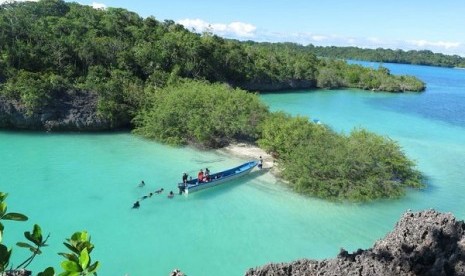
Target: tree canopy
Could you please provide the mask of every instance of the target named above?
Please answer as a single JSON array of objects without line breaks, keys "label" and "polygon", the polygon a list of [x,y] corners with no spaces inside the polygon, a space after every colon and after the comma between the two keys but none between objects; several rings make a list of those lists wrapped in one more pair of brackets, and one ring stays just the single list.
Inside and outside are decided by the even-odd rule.
[{"label": "tree canopy", "polygon": [[367,201],[379,198],[396,198],[404,194],[406,188],[422,188],[421,174],[415,169],[415,163],[407,158],[397,143],[385,137],[380,136],[362,129],[355,129],[348,135],[337,134],[330,129],[323,125],[311,123],[306,117],[293,117],[281,112],[271,114],[263,123],[261,127],[262,131],[258,144],[263,148],[272,153],[278,161],[282,170],[282,176],[289,184],[296,191],[318,197],[332,200]]},{"label": "tree canopy", "polygon": [[256,90],[270,89],[355,87],[363,89],[393,91],[422,91],[425,85],[416,78],[393,76],[388,72],[357,67],[340,62],[316,58],[315,54],[307,48],[290,43],[266,43],[244,42],[225,39],[209,33],[197,34],[170,20],[159,21],[152,17],[143,18],[133,12],[118,8],[97,9],[75,3],[68,3],[61,0],[41,0],[37,2],[14,2],[0,5],[0,93],[18,100],[32,113],[56,99],[56,94],[64,90],[82,90],[97,94],[99,99],[98,107],[101,115],[115,122],[129,122],[138,111],[144,96],[144,89],[148,86],[165,87],[171,80],[185,78],[226,83],[234,87]]},{"label": "tree canopy", "polygon": [[268,113],[268,109],[260,100],[258,96],[239,89],[233,89],[223,84],[211,84],[204,82],[186,80],[177,84],[161,89],[149,91],[148,102],[135,119],[136,125],[135,133],[164,142],[177,145],[187,144],[188,143],[213,147],[223,146],[234,140],[239,140],[253,142],[258,138],[258,126]]}]

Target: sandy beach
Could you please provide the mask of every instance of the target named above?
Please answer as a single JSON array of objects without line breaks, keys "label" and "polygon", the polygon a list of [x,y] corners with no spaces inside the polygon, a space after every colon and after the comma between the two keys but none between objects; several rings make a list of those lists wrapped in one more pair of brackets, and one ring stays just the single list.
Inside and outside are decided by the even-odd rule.
[{"label": "sandy beach", "polygon": [[267,153],[263,150],[256,146],[250,144],[244,143],[235,143],[220,149],[217,151],[223,154],[228,154],[243,158],[254,160],[258,160],[260,156],[263,158],[263,168],[267,168],[271,169],[274,165],[274,161],[271,155]]}]

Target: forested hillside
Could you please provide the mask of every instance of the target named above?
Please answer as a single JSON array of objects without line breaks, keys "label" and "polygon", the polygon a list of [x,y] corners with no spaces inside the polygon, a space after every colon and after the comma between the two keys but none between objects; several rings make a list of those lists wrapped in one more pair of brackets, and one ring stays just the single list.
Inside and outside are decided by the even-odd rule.
[{"label": "forested hillside", "polygon": [[172,21],[160,22],[153,17],[143,18],[135,13],[120,8],[96,9],[88,6],[56,0],[42,0],[38,2],[17,2],[0,5],[0,97],[17,101],[30,116],[60,99],[73,97],[76,93],[93,94],[97,100],[98,113],[114,125],[128,124],[144,102],[146,87],[163,87],[180,79],[185,78],[227,83],[232,86],[255,91],[265,91],[291,89],[355,87],[370,90],[399,91],[422,91],[425,85],[418,79],[391,75],[387,69],[372,70],[336,61],[318,59],[312,52],[284,44],[267,44],[247,43],[224,39],[208,33],[201,34],[193,33]]}]

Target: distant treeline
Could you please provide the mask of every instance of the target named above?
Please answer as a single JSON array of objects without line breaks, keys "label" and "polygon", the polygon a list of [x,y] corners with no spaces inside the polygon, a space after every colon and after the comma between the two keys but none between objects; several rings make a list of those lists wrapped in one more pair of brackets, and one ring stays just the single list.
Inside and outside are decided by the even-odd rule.
[{"label": "distant treeline", "polygon": [[447,55],[440,53],[434,53],[428,50],[419,50],[421,51],[413,50],[405,51],[398,49],[396,50],[379,48],[375,49],[367,49],[355,47],[345,47],[327,46],[327,47],[308,45],[310,46],[306,46],[311,52],[318,56],[323,57],[341,59],[348,59],[368,61],[395,63],[410,64],[447,67],[465,67],[465,58],[458,55]]}]

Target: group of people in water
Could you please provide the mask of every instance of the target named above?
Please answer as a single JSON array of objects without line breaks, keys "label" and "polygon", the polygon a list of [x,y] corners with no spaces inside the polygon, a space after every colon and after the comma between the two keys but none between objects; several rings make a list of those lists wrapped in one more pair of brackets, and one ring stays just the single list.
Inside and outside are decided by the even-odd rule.
[{"label": "group of people in water", "polygon": [[[140,206],[140,201],[144,200],[151,197],[155,194],[161,194],[164,190],[164,188],[161,188],[153,192],[151,192],[147,195],[142,196],[141,198],[134,203],[132,208],[134,209],[138,209]],[[172,198],[174,197],[174,192],[172,191],[170,191],[167,197],[171,199]],[[145,186],[145,182],[142,180],[138,187],[143,187]]]},{"label": "group of people in water", "polygon": [[[182,178],[182,182],[184,185],[179,184],[178,186],[180,190],[179,194],[182,194],[188,183],[191,184],[197,184],[204,183],[208,182],[212,180],[210,173],[210,171],[207,166],[205,169],[205,171],[201,168],[197,175],[197,179],[196,183],[192,183],[192,178],[185,172],[183,173]],[[151,197],[155,194],[160,194],[165,190],[162,188],[158,190],[142,197],[134,203],[132,208],[136,209],[140,207],[140,201]],[[263,159],[260,155],[257,167],[261,170],[263,167]],[[174,196],[173,190],[168,193],[168,198],[173,198]],[[223,176],[219,174],[214,174],[214,180]],[[145,182],[142,180],[138,187],[145,187]]]}]

